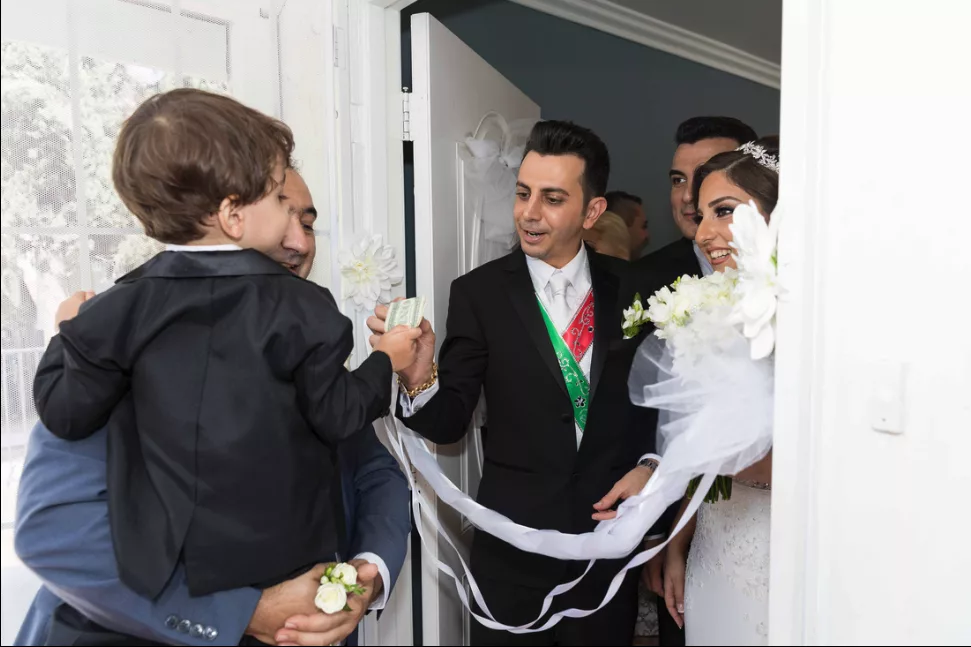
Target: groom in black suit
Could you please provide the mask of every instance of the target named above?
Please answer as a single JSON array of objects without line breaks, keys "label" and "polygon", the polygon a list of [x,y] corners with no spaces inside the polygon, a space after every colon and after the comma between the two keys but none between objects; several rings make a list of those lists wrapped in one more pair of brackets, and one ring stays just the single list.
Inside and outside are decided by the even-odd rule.
[{"label": "groom in black suit", "polygon": [[[463,438],[483,388],[488,405],[488,435],[478,501],[521,524],[576,534],[594,530],[594,505],[655,446],[653,412],[633,406],[628,397],[627,378],[638,339],[622,340],[622,310],[632,302],[627,263],[595,253],[581,243],[581,235],[603,214],[610,162],[605,144],[591,131],[566,122],[545,121],[533,128],[518,178],[514,212],[521,248],[456,280],[451,285],[445,339],[440,352],[437,379],[433,364],[434,334],[425,320],[418,363],[400,376],[405,389],[399,413],[405,424],[435,443],[453,443]],[[521,551],[483,531],[475,532],[470,567],[496,620],[515,626],[538,617],[544,596],[556,585],[576,578],[587,565]],[[629,575],[614,599],[604,609],[584,619],[565,619],[547,632],[520,635],[490,630],[475,622],[471,634],[472,645],[631,644],[637,611],[637,570]],[[555,600],[553,609],[598,607],[610,580],[627,560],[602,560],[575,589]],[[373,331],[383,330],[384,307],[368,322]],[[646,459],[641,468],[652,472],[656,464]]]}]

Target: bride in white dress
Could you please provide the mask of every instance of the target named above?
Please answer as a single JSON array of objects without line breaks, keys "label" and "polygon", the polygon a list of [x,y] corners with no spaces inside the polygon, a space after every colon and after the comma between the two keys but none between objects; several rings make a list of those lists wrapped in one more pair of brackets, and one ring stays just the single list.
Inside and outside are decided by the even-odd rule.
[{"label": "bride in white dress", "polygon": [[[771,464],[771,454],[734,476],[730,499],[702,504],[696,516],[669,544],[665,554],[665,601],[669,612],[686,631],[686,645],[766,645],[768,640],[768,606]],[[778,186],[778,137],[765,138],[740,150],[722,153],[709,160],[695,174],[694,194],[699,223],[696,241],[718,272],[736,266],[730,251],[732,215],[735,207],[755,200],[763,214],[772,212],[776,206]]]}]

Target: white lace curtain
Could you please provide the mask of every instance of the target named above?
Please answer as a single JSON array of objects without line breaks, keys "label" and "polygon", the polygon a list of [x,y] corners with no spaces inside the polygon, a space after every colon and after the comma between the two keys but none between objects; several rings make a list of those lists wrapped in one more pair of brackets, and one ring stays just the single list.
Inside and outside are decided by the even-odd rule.
[{"label": "white lace curtain", "polygon": [[124,118],[142,101],[155,93],[178,87],[197,87],[233,95],[266,112],[279,114],[279,77],[276,19],[272,3],[247,0],[176,0],[172,2],[129,0],[33,0],[2,3],[2,234],[2,266],[0,282],[2,301],[2,437],[3,619],[2,644],[10,644],[32,592],[23,591],[20,572],[12,565],[12,531],[17,487],[27,436],[36,419],[30,389],[39,357],[52,331],[53,312],[61,300],[78,289],[104,290],[113,280],[153,255],[160,246],[144,236],[137,222],[117,199],[109,176],[114,139]]}]

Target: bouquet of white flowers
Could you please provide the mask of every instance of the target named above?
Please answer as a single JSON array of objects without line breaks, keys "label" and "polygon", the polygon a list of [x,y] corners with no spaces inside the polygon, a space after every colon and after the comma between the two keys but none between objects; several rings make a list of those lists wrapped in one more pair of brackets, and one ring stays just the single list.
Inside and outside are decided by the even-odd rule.
[{"label": "bouquet of white flowers", "polygon": [[[702,278],[685,275],[650,296],[645,310],[638,294],[630,308],[624,311],[623,331],[626,338],[634,337],[645,323],[655,324],[654,335],[665,344],[644,342],[630,379],[634,402],[661,411],[659,430],[663,442],[679,436],[696,444],[702,442],[725,443],[722,453],[728,461],[720,466],[710,454],[701,472],[735,473],[766,453],[771,444],[771,360],[766,360],[773,350],[776,306],[780,292],[777,276],[776,237],[777,217],[770,226],[753,203],[736,207],[732,224],[734,256],[738,269],[727,269]],[[731,478],[719,475],[705,499],[710,502],[731,498]],[[691,495],[700,477],[692,481]]]},{"label": "bouquet of white flowers", "polygon": [[363,594],[366,590],[357,584],[357,570],[353,565],[346,563],[340,563],[328,567],[323,575],[315,597],[315,606],[327,614],[333,614],[338,612],[351,610],[347,603],[348,596],[354,594]]}]

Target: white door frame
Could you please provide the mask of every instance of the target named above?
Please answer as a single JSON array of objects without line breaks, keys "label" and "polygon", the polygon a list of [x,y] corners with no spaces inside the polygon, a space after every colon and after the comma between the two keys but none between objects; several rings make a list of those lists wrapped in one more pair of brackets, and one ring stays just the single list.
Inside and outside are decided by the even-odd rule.
[{"label": "white door frame", "polygon": [[818,577],[815,535],[818,528],[813,484],[817,482],[816,460],[820,436],[818,384],[822,379],[817,360],[821,341],[818,337],[819,259],[827,250],[817,248],[819,220],[814,218],[824,188],[819,171],[821,132],[825,127],[826,76],[819,71],[824,68],[826,40],[822,4],[814,0],[785,0],[783,15],[783,56],[780,131],[785,169],[780,185],[780,212],[786,215],[780,229],[780,256],[787,260],[780,272],[789,292],[779,309],[776,358],[775,423],[774,431],[769,635],[770,644],[789,645],[815,644],[815,593]]},{"label": "white door frame", "polygon": [[[331,209],[334,226],[331,239],[333,272],[339,278],[338,250],[349,247],[364,236],[378,234],[394,249],[401,269],[405,266],[403,127],[402,114],[400,11],[416,0],[330,0],[323,3],[330,20],[324,26],[323,40],[333,64],[327,66],[332,74],[324,78],[322,86],[334,90],[330,95],[331,109],[325,111],[326,156],[330,163]],[[379,622],[373,613],[363,623],[362,645],[405,645],[413,643],[410,547],[392,597]],[[354,320],[356,338],[351,363],[356,365],[367,356],[366,313],[356,310],[352,304],[341,298],[344,312]],[[424,644],[437,644],[437,608],[428,603],[423,603]],[[437,574],[425,558],[422,579],[423,591],[437,591]],[[405,287],[404,282],[393,290],[393,296],[405,296]],[[341,294],[341,287],[335,282],[334,294]]]},{"label": "white door frame", "polygon": [[[817,158],[818,131],[823,128],[821,107],[824,78],[817,74],[824,57],[824,24],[818,4],[808,0],[786,0],[784,16],[782,127],[786,150],[801,153],[786,155],[786,173],[780,193],[788,215],[781,244],[792,263],[785,277],[793,292],[780,311],[779,332],[782,348],[776,363],[777,394],[774,463],[779,478],[774,479],[770,613],[771,644],[805,644],[813,642],[814,595],[817,570],[812,538],[818,526],[812,499],[815,447],[820,433],[814,417],[816,385],[822,376],[815,370],[816,322],[813,306],[817,295],[817,236],[813,219],[806,216],[822,190],[812,160]],[[336,102],[334,138],[327,143],[331,153],[340,235],[334,237],[335,244],[348,244],[365,231],[384,234],[404,263],[404,199],[403,186],[400,12],[416,0],[333,0]],[[428,595],[438,587],[438,574],[428,559],[423,559],[422,587],[425,592],[422,608],[424,645],[438,644],[437,595]],[[405,644],[411,641],[411,618],[399,618],[397,630],[382,633],[381,643],[368,640],[369,644]],[[411,568],[407,562],[397,590],[405,592]]]}]

